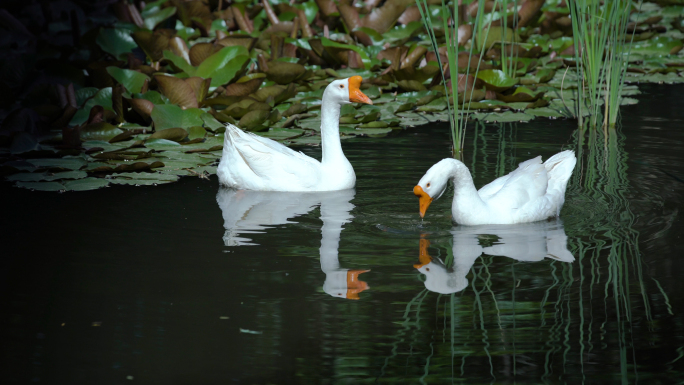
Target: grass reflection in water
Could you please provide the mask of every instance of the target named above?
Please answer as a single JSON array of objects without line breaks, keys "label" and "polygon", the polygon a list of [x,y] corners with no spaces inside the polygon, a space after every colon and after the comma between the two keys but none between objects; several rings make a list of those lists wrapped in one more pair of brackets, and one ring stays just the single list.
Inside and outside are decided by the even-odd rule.
[{"label": "grass reflection in water", "polygon": [[[405,306],[389,355],[385,358],[377,380],[382,383],[414,378],[425,384],[466,380],[486,383],[504,380],[536,378],[543,383],[569,382],[576,383],[598,378],[623,383],[631,383],[639,379],[639,350],[645,335],[654,331],[654,319],[662,315],[673,314],[669,299],[656,278],[646,279],[645,265],[639,250],[639,231],[634,229],[636,218],[629,205],[630,184],[627,175],[627,155],[620,127],[604,131],[577,129],[573,140],[580,161],[569,187],[567,208],[562,213],[566,223],[542,222],[534,226],[558,227],[562,232],[563,250],[567,239],[567,258],[563,258],[547,229],[531,229],[517,241],[529,248],[517,256],[512,254],[517,239],[502,235],[495,229],[472,230],[467,238],[458,234],[468,232],[457,226],[452,229],[452,240],[438,235],[428,253],[429,241],[421,238],[418,269],[427,289],[418,293]],[[516,166],[512,142],[516,135],[516,126],[501,126],[494,137],[498,138],[495,166],[498,176]],[[489,162],[480,159],[493,151],[485,151],[484,127],[475,127],[471,169],[475,179],[479,171],[486,174]],[[545,233],[542,258],[519,258],[535,255],[535,238]],[[675,374],[673,364],[682,354],[677,350],[668,360],[671,374]],[[529,260],[542,260],[545,255],[553,261],[529,265]],[[442,277],[441,286],[434,282],[440,273]],[[437,258],[429,255],[436,249]]]}]

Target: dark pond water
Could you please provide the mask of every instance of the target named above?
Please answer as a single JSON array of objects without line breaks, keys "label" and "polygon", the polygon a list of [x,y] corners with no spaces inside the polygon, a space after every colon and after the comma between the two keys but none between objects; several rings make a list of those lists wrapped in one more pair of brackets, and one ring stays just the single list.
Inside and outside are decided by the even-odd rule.
[{"label": "dark pond water", "polygon": [[[588,135],[580,146],[574,121],[551,121],[468,128],[464,159],[479,186],[516,167],[517,163],[540,154],[545,158],[563,149],[576,148],[579,158],[560,220],[516,226],[456,227],[450,221],[451,191],[431,206],[423,223],[411,188],[434,162],[447,156],[448,134],[446,125],[427,125],[380,139],[350,139],[343,146],[359,177],[356,190],[324,194],[265,194],[219,190],[217,179],[185,178],[175,184],[152,187],[115,187],[91,192],[56,194],[19,190],[2,183],[3,382],[63,384],[144,384],[483,383],[678,383],[684,378],[684,261],[682,209],[684,186],[684,112],[680,100],[684,86],[644,86],[640,104],[623,109],[623,127],[609,135]],[[315,157],[320,149],[306,148]]]}]

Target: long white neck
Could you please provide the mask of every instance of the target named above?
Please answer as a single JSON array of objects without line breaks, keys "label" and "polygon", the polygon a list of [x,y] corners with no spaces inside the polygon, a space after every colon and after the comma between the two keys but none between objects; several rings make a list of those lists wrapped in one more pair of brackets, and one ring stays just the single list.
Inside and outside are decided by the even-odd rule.
[{"label": "long white neck", "polygon": [[452,205],[452,212],[453,218],[457,223],[468,224],[468,220],[465,217],[464,213],[482,213],[486,212],[488,208],[486,204],[480,197],[474,184],[471,173],[463,163],[454,159],[449,159],[448,165],[448,176],[452,181],[454,185],[454,197]]},{"label": "long white neck", "polygon": [[338,251],[341,233],[344,224],[350,222],[353,217],[349,212],[355,207],[351,202],[355,194],[355,190],[345,190],[326,193],[321,194],[320,217],[323,223],[321,230],[321,236],[320,259],[322,271],[327,274],[339,269]]},{"label": "long white neck", "polygon": [[342,150],[341,145],[339,131],[340,106],[329,93],[324,93],[322,100],[321,111],[321,128],[322,164],[329,164],[337,161],[341,158],[346,159]]}]

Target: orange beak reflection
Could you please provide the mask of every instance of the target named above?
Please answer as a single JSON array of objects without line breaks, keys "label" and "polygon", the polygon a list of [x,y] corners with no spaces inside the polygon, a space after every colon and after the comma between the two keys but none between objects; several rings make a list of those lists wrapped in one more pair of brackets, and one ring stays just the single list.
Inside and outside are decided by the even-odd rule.
[{"label": "orange beak reflection", "polygon": [[360,91],[360,87],[362,80],[362,76],[353,76],[348,79],[349,87],[349,100],[352,102],[362,103],[369,104],[373,104],[369,97],[364,94],[364,93]]},{"label": "orange beak reflection", "polygon": [[430,244],[429,240],[425,239],[420,239],[420,246],[419,257],[420,263],[418,264],[413,264],[414,268],[419,269],[424,266],[430,263],[432,260],[431,256],[428,253],[428,248]]},{"label": "orange beak reflection", "polygon": [[366,272],[371,270],[347,270],[347,290],[346,297],[347,299],[360,300],[359,293],[370,288],[366,282],[359,280],[359,275]]},{"label": "orange beak reflection", "polygon": [[421,186],[418,185],[414,187],[414,195],[419,196],[419,206],[420,214],[421,218],[423,218],[427,209],[433,201],[433,198],[429,196],[426,192],[424,192]]}]

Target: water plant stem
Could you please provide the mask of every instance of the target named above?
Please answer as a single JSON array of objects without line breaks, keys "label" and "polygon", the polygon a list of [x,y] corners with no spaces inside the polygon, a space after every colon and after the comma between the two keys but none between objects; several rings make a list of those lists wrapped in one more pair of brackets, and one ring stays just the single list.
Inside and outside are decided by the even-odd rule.
[{"label": "water plant stem", "polygon": [[625,44],[625,32],[632,5],[632,0],[618,0],[610,2],[600,2],[596,0],[570,0],[568,4],[572,18],[573,38],[578,79],[578,100],[575,106],[579,126],[583,126],[583,106],[589,110],[590,127],[596,128],[601,120],[601,101],[604,101],[603,126],[614,126],[619,115],[619,108],[631,43]]}]

